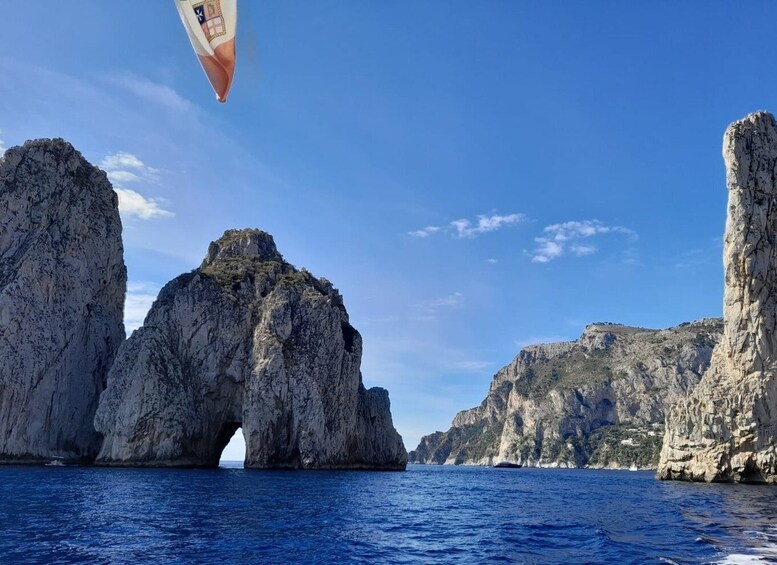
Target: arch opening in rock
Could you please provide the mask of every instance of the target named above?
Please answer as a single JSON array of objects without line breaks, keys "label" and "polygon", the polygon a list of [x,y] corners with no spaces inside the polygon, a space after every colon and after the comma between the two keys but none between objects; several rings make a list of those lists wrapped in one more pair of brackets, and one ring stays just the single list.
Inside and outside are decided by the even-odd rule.
[{"label": "arch opening in rock", "polygon": [[217,447],[220,451],[219,466],[225,466],[234,467],[236,463],[244,465],[246,454],[246,448],[245,439],[239,423],[232,423],[224,426],[219,438]]}]

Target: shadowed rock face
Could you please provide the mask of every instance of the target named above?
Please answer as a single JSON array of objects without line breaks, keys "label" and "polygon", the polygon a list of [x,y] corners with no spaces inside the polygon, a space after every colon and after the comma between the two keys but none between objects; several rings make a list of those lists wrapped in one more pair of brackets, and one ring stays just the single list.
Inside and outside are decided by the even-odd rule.
[{"label": "shadowed rock face", "polygon": [[400,437],[393,427],[387,391],[377,388],[365,390],[360,377],[361,336],[349,323],[342,299],[330,283],[284,262],[269,234],[256,230],[232,230],[211,245],[200,268],[173,280],[163,288],[142,326],[124,344],[113,367],[95,419],[96,429],[105,436],[98,464],[140,466],[216,466],[223,449],[238,426],[243,429],[247,450],[245,465],[250,468],[344,468],[403,469],[408,459]]},{"label": "shadowed rock face", "polygon": [[672,407],[667,416],[667,428],[658,474],[659,478],[705,481],[777,482],[777,381],[775,370],[777,350],[777,216],[777,125],[772,114],[757,112],[731,125],[725,133],[723,151],[727,172],[729,199],[724,248],[725,289],[724,294],[724,339],[715,349],[711,366],[698,386],[687,399]]},{"label": "shadowed rock face", "polygon": [[722,322],[717,319],[700,321],[665,330],[653,330],[613,324],[594,324],[587,326],[582,336],[576,341],[526,347],[513,361],[494,376],[488,395],[479,407],[461,412],[455,417],[449,430],[425,436],[410,457],[411,462],[441,464],[473,464],[490,465],[504,460],[526,466],[627,468],[633,465],[643,468],[656,468],[666,405],[678,399],[699,382],[701,374],[709,365],[712,350],[722,333]]},{"label": "shadowed rock face", "polygon": [[109,368],[124,337],[123,315],[126,281],[117,197],[103,172],[90,165],[72,146],[61,140],[36,140],[8,150],[0,161],[0,463],[41,462],[57,457],[88,462],[96,456],[100,439],[92,425],[100,393],[104,388]]}]

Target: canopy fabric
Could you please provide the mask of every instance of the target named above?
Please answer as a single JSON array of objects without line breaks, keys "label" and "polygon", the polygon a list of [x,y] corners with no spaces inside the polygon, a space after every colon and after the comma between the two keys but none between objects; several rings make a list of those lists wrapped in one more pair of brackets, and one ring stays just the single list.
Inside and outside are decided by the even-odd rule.
[{"label": "canopy fabric", "polygon": [[236,57],[235,44],[237,21],[237,0],[175,0],[178,11],[191,43],[210,82],[214,89],[219,102],[226,102],[234,75]]}]

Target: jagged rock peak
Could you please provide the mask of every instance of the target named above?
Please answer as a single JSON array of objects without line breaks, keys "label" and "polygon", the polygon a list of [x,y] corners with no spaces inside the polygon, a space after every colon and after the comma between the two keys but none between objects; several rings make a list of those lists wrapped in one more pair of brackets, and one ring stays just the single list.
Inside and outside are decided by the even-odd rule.
[{"label": "jagged rock peak", "polygon": [[84,167],[89,170],[99,170],[92,165],[67,141],[61,138],[40,138],[26,141],[22,146],[15,146],[8,148],[2,158],[12,164],[12,166],[17,166],[21,160],[28,160],[32,163],[36,163],[49,167],[55,163],[61,163],[66,164],[71,172],[75,172],[79,168]]},{"label": "jagged rock peak", "polygon": [[48,462],[54,457],[89,462],[97,453],[100,439],[92,424],[98,400],[117,349],[124,338],[123,315],[126,280],[117,197],[104,173],[89,163],[70,144],[61,139],[39,139],[8,149],[0,160],[0,392],[0,462]]},{"label": "jagged rock peak", "polygon": [[585,327],[580,339],[581,344],[593,350],[607,349],[613,346],[618,339],[617,331],[626,329],[639,331],[640,329],[634,328],[630,328],[620,324],[602,323],[589,324]]},{"label": "jagged rock peak", "polygon": [[283,262],[283,258],[277,249],[273,237],[266,232],[256,229],[244,229],[240,230],[226,230],[222,237],[210,244],[205,258],[202,263],[201,268],[205,268],[235,260],[255,260],[263,262],[270,261]]},{"label": "jagged rock peak", "polygon": [[[22,182],[13,182],[18,179],[28,180],[37,178],[51,180],[56,176],[72,181],[77,189],[86,189],[99,186],[102,190],[104,199],[109,200],[118,210],[118,197],[112,188],[105,172],[90,163],[68,142],[61,138],[42,138],[27,141],[21,146],[14,146],[7,149],[4,154],[0,154],[0,161],[3,165],[4,192],[29,191],[29,186]],[[59,182],[38,182],[34,188],[36,194],[44,197],[62,191],[63,187]]]},{"label": "jagged rock peak", "polygon": [[246,468],[345,468],[404,469],[408,456],[392,422],[388,394],[384,389],[363,387],[360,370],[362,338],[350,324],[340,295],[329,282],[283,262],[270,235],[258,230],[229,231],[211,246],[201,268],[172,280],[162,289],[143,326],[124,343],[113,366],[95,420],[95,427],[105,438],[97,463],[108,465],[147,466],[215,466],[225,445],[239,426],[246,440]]},{"label": "jagged rock peak", "polygon": [[715,349],[711,365],[699,385],[691,394],[667,412],[667,429],[658,472],[659,478],[668,479],[777,483],[777,414],[774,401],[777,396],[777,248],[777,208],[774,204],[777,199],[777,125],[773,116],[766,112],[755,112],[729,126],[724,136],[723,155],[726,166],[729,202],[724,241],[724,339]]}]

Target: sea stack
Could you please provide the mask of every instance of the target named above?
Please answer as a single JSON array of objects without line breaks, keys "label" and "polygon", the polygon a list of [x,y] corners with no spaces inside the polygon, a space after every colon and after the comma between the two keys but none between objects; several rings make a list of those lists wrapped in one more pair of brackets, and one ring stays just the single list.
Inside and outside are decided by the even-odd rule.
[{"label": "sea stack", "polygon": [[724,338],[715,349],[710,367],[691,394],[668,411],[665,437],[658,473],[660,479],[770,483],[777,482],[777,329],[777,125],[773,116],[765,112],[756,112],[729,126],[724,137],[723,154],[726,165],[729,200],[724,245],[725,290],[724,295]]},{"label": "sea stack", "polygon": [[247,449],[246,468],[343,469],[404,469],[408,458],[400,436],[393,427],[387,391],[379,388],[364,389],[360,371],[361,335],[351,326],[341,296],[331,283],[285,262],[269,233],[251,229],[227,231],[219,240],[211,244],[201,267],[170,282],[162,289],[144,323],[121,347],[100,402],[94,425],[104,438],[98,465],[217,467],[221,451],[238,428],[242,427]]},{"label": "sea stack", "polygon": [[123,314],[126,280],[117,197],[104,173],[91,165],[67,142],[59,139],[29,141],[23,146],[8,149],[0,161],[0,463],[43,463],[55,458],[86,463],[95,458],[101,441],[92,423],[100,394],[104,388],[109,368],[124,337]]}]

